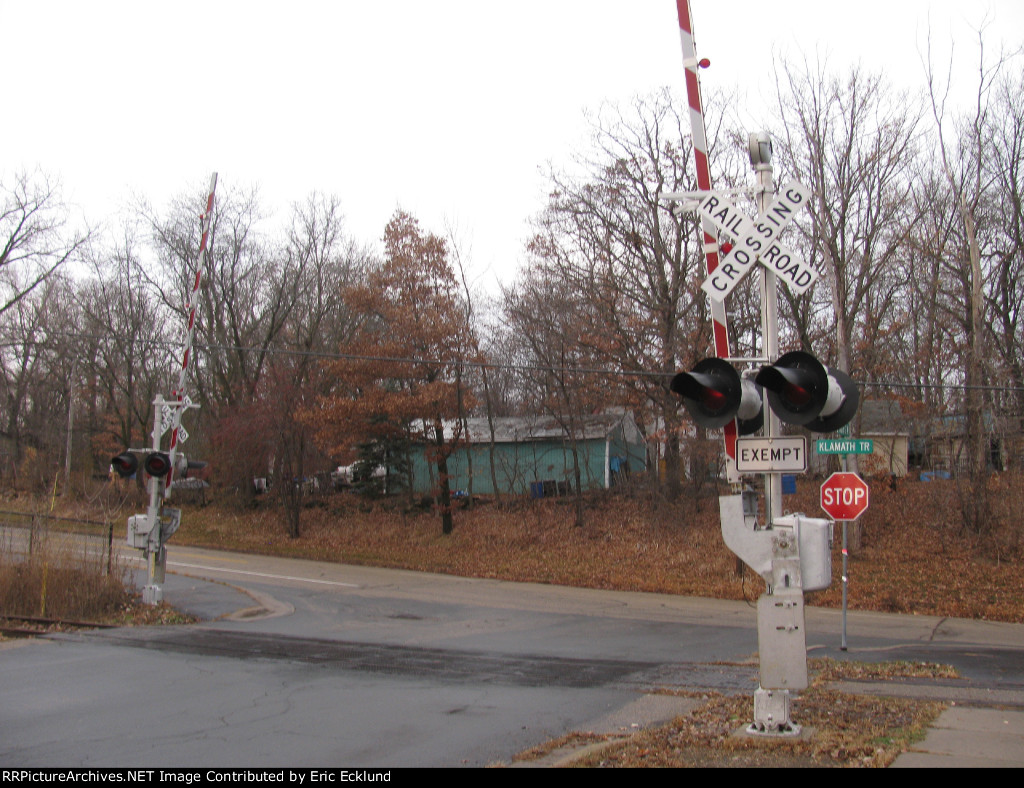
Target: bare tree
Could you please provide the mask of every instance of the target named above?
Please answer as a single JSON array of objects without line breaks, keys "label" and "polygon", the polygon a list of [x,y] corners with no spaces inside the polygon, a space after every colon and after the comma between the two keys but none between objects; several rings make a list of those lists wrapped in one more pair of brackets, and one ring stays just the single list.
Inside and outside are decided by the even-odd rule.
[{"label": "bare tree", "polygon": [[988,314],[992,316],[986,323],[990,330],[990,342],[997,352],[1001,363],[1001,379],[1009,382],[1016,391],[1007,403],[1009,411],[1017,414],[1019,428],[1024,429],[1024,305],[1024,74],[1007,70],[995,87],[994,102],[985,134],[990,143],[986,148],[986,166],[992,178],[993,194],[990,204],[993,231],[986,262],[988,268],[986,297]]},{"label": "bare tree", "polygon": [[694,216],[672,213],[662,194],[695,189],[689,140],[690,120],[677,108],[686,106],[665,92],[634,101],[627,110],[608,106],[593,120],[592,151],[564,171],[550,171],[551,191],[547,207],[535,220],[536,231],[528,247],[533,263],[525,275],[555,283],[579,301],[578,318],[588,321],[573,334],[583,344],[577,351],[618,372],[641,372],[645,374],[616,378],[622,385],[618,404],[629,403],[653,416],[647,427],[665,441],[666,487],[670,498],[679,493],[681,474],[679,439],[682,427],[678,398],[668,390],[671,378],[681,368],[690,368],[710,347],[711,327],[706,299],[699,285],[703,279],[701,237]]},{"label": "bare tree", "polygon": [[0,314],[4,313],[36,289],[82,249],[90,238],[90,230],[72,228],[69,208],[62,200],[59,186],[41,172],[30,174],[20,173],[0,182]]},{"label": "bare tree", "polygon": [[[866,382],[885,379],[899,366],[891,338],[903,332],[901,298],[905,277],[901,272],[907,235],[914,222],[909,216],[922,111],[904,94],[896,94],[879,74],[870,74],[855,66],[843,77],[828,72],[825,64],[810,65],[806,60],[799,67],[783,61],[776,72],[781,165],[812,190],[809,221],[801,216],[796,225],[803,229],[803,245],[810,260],[820,260],[824,287],[802,296],[784,290],[785,304],[799,329],[797,337],[805,350],[828,354],[830,364]],[[851,533],[850,549],[860,549],[861,531],[859,522]],[[857,471],[856,456],[852,457],[852,470]]]},{"label": "bare tree", "polygon": [[[490,366],[485,363],[486,356],[482,349],[484,332],[476,306],[477,302],[487,297],[474,292],[469,283],[467,271],[467,253],[455,227],[449,225],[447,233],[447,243],[450,250],[454,270],[462,285],[466,324],[472,329],[468,338],[468,362],[473,365],[459,372],[460,393],[459,402],[464,434],[470,439],[468,419],[469,413],[461,393],[468,373],[478,382],[477,388],[482,394],[482,405],[487,420],[489,441],[488,460],[491,488],[496,499],[501,500],[501,490],[498,480],[496,462],[496,433],[495,428],[496,400],[492,381],[494,374]],[[466,452],[469,503],[473,502],[474,454],[471,449]]]},{"label": "bare tree", "polygon": [[522,372],[533,395],[530,399],[531,411],[547,413],[559,424],[568,442],[572,458],[572,484],[575,500],[575,526],[583,526],[582,472],[579,445],[584,436],[584,416],[601,405],[607,405],[608,383],[593,371],[601,362],[600,355],[589,346],[587,329],[594,324],[593,309],[570,280],[551,275],[542,268],[526,269],[520,284],[504,292],[504,308],[507,324],[526,353]]},{"label": "bare tree", "polygon": [[320,357],[345,345],[352,337],[359,322],[349,311],[342,297],[344,289],[363,284],[370,256],[344,234],[343,219],[338,198],[313,193],[304,203],[294,206],[286,247],[285,281],[293,283],[294,305],[275,345],[276,354],[270,356],[268,373],[261,383],[261,409],[265,411],[270,434],[275,440],[272,446],[279,492],[287,520],[289,537],[300,536],[301,505],[308,473],[320,469],[309,465],[319,460],[313,429],[301,415],[313,408],[317,397],[329,395],[332,382]]},{"label": "bare tree", "polygon": [[[219,405],[235,407],[250,401],[265,367],[269,349],[285,326],[295,302],[297,285],[287,268],[283,250],[276,250],[261,228],[264,217],[255,189],[244,192],[219,189],[210,237],[210,270],[202,273],[195,341],[202,362],[195,367],[198,396],[213,409],[202,412],[205,419],[216,419]],[[147,204],[139,207],[139,214],[148,229],[161,268],[151,273],[151,282],[158,290],[164,303],[178,315],[179,325],[187,323],[189,297],[200,262],[199,258],[201,223],[195,206],[203,203],[191,194],[175,199],[165,214],[157,214]]]},{"label": "bare tree", "polygon": [[[824,341],[835,366],[866,380],[883,378],[896,366],[881,352],[891,345],[882,339],[901,331],[899,294],[903,281],[903,249],[913,218],[910,214],[922,113],[907,94],[896,94],[879,74],[868,74],[858,66],[842,77],[828,72],[824,63],[813,67],[806,61],[800,67],[783,62],[777,72],[780,157],[783,167],[812,190],[810,222],[803,219],[804,245],[811,260],[821,259],[825,294],[800,296],[785,291],[789,311],[800,327],[801,341]],[[814,311],[818,316],[809,322],[807,312]]]},{"label": "bare tree", "polygon": [[1007,55],[1001,55],[993,62],[986,56],[983,29],[978,29],[978,69],[973,108],[951,122],[948,105],[953,59],[943,83],[933,65],[929,37],[925,68],[936,133],[936,143],[941,173],[958,223],[951,236],[953,243],[942,259],[950,277],[960,285],[961,308],[957,326],[962,330],[964,354],[964,435],[967,458],[967,472],[961,496],[965,529],[981,534],[990,528],[989,503],[985,491],[991,443],[985,417],[984,386],[986,382],[987,341],[988,337],[983,259],[983,238],[988,232],[986,225],[986,208],[997,177],[986,164],[991,161],[992,99],[993,90],[1008,61]]},{"label": "bare tree", "polygon": [[33,456],[30,484],[42,484],[51,471],[59,467],[66,441],[66,419],[55,419],[54,414],[67,414],[69,405],[69,383],[74,373],[75,346],[74,333],[79,325],[69,280],[54,274],[14,302],[0,316],[0,456],[6,455],[0,463],[0,473],[18,472],[25,460]]},{"label": "bare tree", "polygon": [[171,337],[167,336],[169,312],[162,306],[147,279],[142,262],[143,253],[133,227],[126,225],[116,246],[92,249],[91,256],[92,277],[79,288],[78,296],[88,353],[82,360],[89,383],[95,414],[94,448],[101,458],[129,447],[148,445],[153,422],[153,401],[162,388],[173,365]]},{"label": "bare tree", "polygon": [[[914,199],[916,215],[920,217],[907,246],[907,279],[904,303],[906,332],[903,343],[905,363],[902,368],[908,372],[908,379],[929,417],[947,413],[949,391],[943,384],[957,381],[950,378],[952,372],[959,369],[959,349],[962,335],[947,315],[951,305],[960,299],[960,295],[944,263],[946,250],[950,247],[956,231],[950,218],[956,216],[941,176],[933,167],[923,168],[919,175]],[[921,435],[927,435],[930,431],[928,423],[922,425]]]}]

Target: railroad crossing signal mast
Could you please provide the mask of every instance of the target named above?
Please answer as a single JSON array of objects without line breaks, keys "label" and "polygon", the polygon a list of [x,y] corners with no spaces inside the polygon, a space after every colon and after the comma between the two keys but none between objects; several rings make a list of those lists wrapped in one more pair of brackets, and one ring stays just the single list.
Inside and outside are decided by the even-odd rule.
[{"label": "railroad crossing signal mast", "polygon": [[[788,182],[776,193],[773,177],[771,141],[765,132],[748,136],[750,160],[757,177],[758,217],[750,218],[723,193],[711,189],[697,69],[710,64],[696,59],[689,0],[677,1],[699,191],[663,194],[664,199],[680,203],[676,210],[696,210],[701,217],[708,275],[702,286],[711,302],[716,357],[703,359],[690,371],[677,374],[670,384],[699,426],[724,429],[728,481],[741,483],[744,472],[764,475],[764,523],[759,522],[758,494],[752,489],[719,498],[724,543],[766,581],[766,591],[758,601],[760,684],[754,695],[754,721],[746,730],[754,735],[793,736],[801,731],[790,719],[791,693],[808,687],[803,592],[827,588],[831,583],[832,520],[782,514],[782,472],[807,471],[807,439],[782,435],[783,422],[819,432],[835,431],[852,420],[859,402],[859,390],[845,373],[828,367],[807,352],[797,351],[779,356],[777,289],[780,278],[795,293],[807,292],[819,274],[778,238],[812,194],[796,179]],[[730,359],[724,302],[736,285],[754,269],[760,273],[762,355],[751,359]],[[742,373],[733,367],[734,362],[761,367]],[[764,437],[750,437],[762,430]]]},{"label": "railroad crossing signal mast", "polygon": [[[168,402],[159,394],[153,402],[155,415],[151,449],[128,449],[110,460],[112,467],[123,479],[144,471],[148,477],[149,505],[145,514],[133,515],[127,521],[127,542],[129,546],[142,550],[147,562],[148,583],[143,589],[143,603],[156,605],[162,602],[166,568],[166,542],[180,526],[181,510],[163,505],[170,496],[175,473],[184,478],[189,470],[204,467],[206,463],[186,460],[179,447],[189,436],[180,423],[184,410],[197,407],[185,393],[186,374],[191,355],[199,288],[203,271],[209,267],[209,239],[217,176],[215,172],[211,179],[205,210],[200,216],[202,230],[198,268],[190,296],[189,311],[184,352],[177,388]],[[170,429],[171,434],[168,452],[161,451],[162,435]]]}]

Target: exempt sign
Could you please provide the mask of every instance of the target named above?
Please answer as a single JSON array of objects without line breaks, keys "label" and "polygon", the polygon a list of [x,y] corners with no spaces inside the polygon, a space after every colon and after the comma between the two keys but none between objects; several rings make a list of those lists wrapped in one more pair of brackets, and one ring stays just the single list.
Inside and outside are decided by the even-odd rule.
[{"label": "exempt sign", "polygon": [[778,438],[741,438],[737,440],[736,469],[742,473],[787,472],[805,472],[807,468],[806,440],[802,437],[782,437]]}]

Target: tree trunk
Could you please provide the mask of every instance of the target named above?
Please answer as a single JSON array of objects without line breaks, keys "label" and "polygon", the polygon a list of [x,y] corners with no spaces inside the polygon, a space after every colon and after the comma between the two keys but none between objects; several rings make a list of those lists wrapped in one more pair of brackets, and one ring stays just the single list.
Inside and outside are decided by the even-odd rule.
[{"label": "tree trunk", "polygon": [[970,326],[967,375],[965,437],[968,453],[968,483],[962,497],[962,507],[965,526],[975,534],[983,534],[989,529],[988,514],[988,498],[986,490],[988,454],[988,436],[984,421],[984,405],[982,393],[984,353],[983,342],[983,328],[981,324],[982,289],[981,255],[976,235],[974,217],[965,201],[961,198],[961,212],[968,240],[971,271]]},{"label": "tree trunk", "polygon": [[682,482],[680,478],[682,470],[679,454],[679,433],[666,425],[665,448],[665,493],[669,500],[676,500],[682,488]]},{"label": "tree trunk", "polygon": [[292,439],[283,436],[279,446],[280,457],[276,464],[276,480],[279,487],[280,502],[284,511],[287,536],[291,539],[299,538],[303,479],[302,446],[301,437],[297,453]]},{"label": "tree trunk", "polygon": [[502,495],[499,487],[495,461],[496,443],[492,397],[490,389],[489,378],[486,367],[481,369],[484,388],[486,412],[489,434],[489,462],[494,500],[500,502]]},{"label": "tree trunk", "polygon": [[436,465],[438,472],[438,486],[439,490],[438,503],[442,520],[442,533],[449,536],[453,531],[453,521],[451,503],[451,494],[450,481],[447,462],[448,456],[446,452],[442,422],[438,419],[434,424],[435,440],[435,447],[437,452]]},{"label": "tree trunk", "polygon": [[572,440],[573,467],[575,484],[575,523],[575,527],[582,527],[584,524],[583,511],[583,497],[579,457],[578,444],[574,434]]}]

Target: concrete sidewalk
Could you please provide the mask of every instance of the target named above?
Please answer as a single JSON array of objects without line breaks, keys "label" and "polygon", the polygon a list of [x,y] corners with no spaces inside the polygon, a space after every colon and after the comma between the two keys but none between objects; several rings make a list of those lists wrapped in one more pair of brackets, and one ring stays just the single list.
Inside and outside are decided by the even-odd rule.
[{"label": "concrete sidewalk", "polygon": [[912,750],[898,757],[891,768],[1024,768],[1024,711],[954,706],[943,712],[930,729],[924,741],[914,746]]}]

